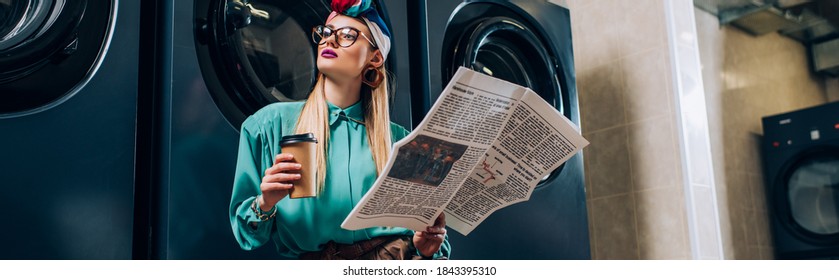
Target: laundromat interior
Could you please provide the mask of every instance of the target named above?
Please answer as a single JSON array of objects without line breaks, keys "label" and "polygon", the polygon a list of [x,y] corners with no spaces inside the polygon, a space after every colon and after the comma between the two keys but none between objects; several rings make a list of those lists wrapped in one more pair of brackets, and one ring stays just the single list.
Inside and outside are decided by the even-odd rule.
[{"label": "laundromat interior", "polygon": [[[458,67],[465,67],[530,88],[579,128],[589,145],[541,181],[527,201],[496,211],[468,236],[448,230],[452,260],[712,260],[839,259],[839,0],[375,0],[373,5],[393,34],[387,69],[392,75],[390,120],[410,130],[421,123]],[[330,11],[329,0],[278,1],[256,0],[79,0],[0,0],[0,211],[0,223],[9,228],[0,232],[0,259],[46,260],[175,259],[200,260],[281,259],[272,243],[247,252],[237,244],[228,218],[241,126],[246,118],[267,104],[305,100],[317,75],[317,46],[311,39],[312,27],[322,23]]]}]

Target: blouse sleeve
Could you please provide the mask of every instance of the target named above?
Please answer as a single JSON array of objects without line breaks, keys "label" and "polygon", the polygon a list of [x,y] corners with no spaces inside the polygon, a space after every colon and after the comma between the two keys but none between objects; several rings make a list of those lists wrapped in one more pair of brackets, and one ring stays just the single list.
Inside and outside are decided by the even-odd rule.
[{"label": "blouse sleeve", "polygon": [[[450,259],[451,246],[449,242],[448,235],[449,234],[445,234],[444,236],[444,240],[439,250],[429,258],[432,259],[440,259],[441,257],[445,257],[445,259]],[[415,248],[415,250],[414,254],[418,256],[422,256],[422,255],[419,250]]]},{"label": "blouse sleeve", "polygon": [[[440,259],[441,257],[445,257],[446,259],[450,259],[451,246],[449,242],[448,235],[447,233],[444,237],[444,240],[441,246],[440,250],[433,255],[431,259]],[[419,252],[416,253],[419,254]]]},{"label": "blouse sleeve", "polygon": [[229,211],[229,216],[234,235],[241,248],[245,250],[251,250],[261,246],[269,241],[275,218],[267,221],[261,221],[251,209],[251,205],[257,195],[261,193],[260,186],[261,181],[260,162],[263,146],[259,137],[253,131],[250,118],[243,123],[240,136],[237,162]]},{"label": "blouse sleeve", "polygon": [[400,125],[393,123],[391,123],[391,130],[392,142],[394,143],[399,141],[406,137],[410,132]]}]

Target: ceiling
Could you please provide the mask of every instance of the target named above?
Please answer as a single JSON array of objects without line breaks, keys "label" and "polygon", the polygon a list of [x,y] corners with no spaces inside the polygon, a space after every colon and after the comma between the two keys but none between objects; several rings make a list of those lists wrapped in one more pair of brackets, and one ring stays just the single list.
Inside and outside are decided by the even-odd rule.
[{"label": "ceiling", "polygon": [[694,0],[695,6],[715,15],[720,19],[720,23],[724,25],[730,24],[757,36],[772,32],[779,32],[807,44],[839,37],[839,0],[768,0],[764,1],[752,0]]}]

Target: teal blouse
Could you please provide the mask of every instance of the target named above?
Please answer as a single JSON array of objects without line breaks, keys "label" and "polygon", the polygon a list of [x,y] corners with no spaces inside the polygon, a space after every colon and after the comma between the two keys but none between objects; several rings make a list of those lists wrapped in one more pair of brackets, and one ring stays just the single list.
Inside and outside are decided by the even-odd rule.
[{"label": "teal blouse", "polygon": [[[360,102],[344,109],[328,103],[330,131],[324,189],[317,197],[296,199],[284,198],[277,204],[278,212],[275,218],[264,222],[260,221],[249,207],[260,191],[260,185],[264,171],[272,165],[274,157],[282,151],[278,144],[282,136],[293,133],[304,102],[284,102],[267,105],[245,120],[241,128],[238,158],[229,215],[235,238],[243,249],[251,250],[273,240],[281,256],[296,258],[302,253],[321,250],[323,245],[329,241],[347,244],[380,236],[395,235],[414,235],[412,230],[395,227],[378,227],[352,231],[343,229],[339,226],[377,179],[376,167],[370,150],[364,125],[357,122],[365,120]],[[402,126],[391,123],[392,138],[395,143],[409,134]],[[441,248],[433,257],[450,256],[450,247],[447,236]],[[255,228],[249,224],[256,224]]]}]

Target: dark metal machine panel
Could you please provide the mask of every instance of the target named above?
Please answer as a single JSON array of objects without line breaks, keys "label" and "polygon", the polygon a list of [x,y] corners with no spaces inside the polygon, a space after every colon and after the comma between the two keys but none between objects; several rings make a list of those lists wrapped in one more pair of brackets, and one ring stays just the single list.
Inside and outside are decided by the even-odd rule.
[{"label": "dark metal machine panel", "polygon": [[763,160],[767,205],[769,210],[775,256],[779,259],[839,259],[839,232],[837,232],[837,219],[836,206],[839,202],[837,164],[839,157],[839,101],[827,104],[763,118],[764,135],[763,140]]},{"label": "dark metal machine panel", "polygon": [[[132,251],[133,185],[138,52],[139,6],[138,1],[120,1],[115,7],[117,17],[110,20],[115,24],[112,37],[100,67],[86,84],[81,84],[72,97],[49,109],[27,115],[0,119],[0,208],[4,213],[0,219],[5,228],[0,233],[0,239],[5,241],[0,252],[1,259],[130,259]],[[88,5],[85,18],[108,17],[113,14],[108,5]],[[101,49],[104,42],[80,41],[78,47]],[[84,28],[92,28],[83,21],[79,26],[79,32],[95,32]],[[60,70],[51,74],[52,79],[63,79]],[[51,83],[47,78],[41,83]]]},{"label": "dark metal machine panel", "polygon": [[[520,74],[505,70],[510,77],[517,77],[534,84],[528,86],[541,89],[539,94],[575,123],[580,124],[571,39],[570,15],[568,9],[543,1],[452,0],[448,1],[424,1],[420,8],[426,14],[420,26],[427,28],[424,44],[427,61],[418,67],[423,77],[422,91],[426,94],[426,110],[437,98],[442,88],[458,65],[481,69],[482,63],[458,60],[478,57],[481,51],[496,52],[510,57],[519,56],[523,63],[545,68],[537,73],[555,72],[554,77],[532,77],[522,78]],[[500,210],[490,216],[467,237],[449,230],[453,259],[590,259],[590,253],[582,155],[577,154],[536,189],[529,200]],[[530,55],[519,51],[507,52],[488,49],[478,51],[476,57],[463,53],[473,51],[470,47],[481,45],[508,44],[508,49],[500,46],[499,50],[531,49],[535,46],[547,53],[538,58],[544,61],[526,61]],[[464,44],[463,40],[470,38],[474,30],[499,25],[499,38],[486,38],[474,44]],[[517,34],[511,35],[509,30],[517,30],[501,26],[510,23],[521,27]],[[495,31],[487,29],[473,34],[488,34]],[[500,61],[498,67],[504,67]],[[481,35],[474,38],[485,38]]]}]

